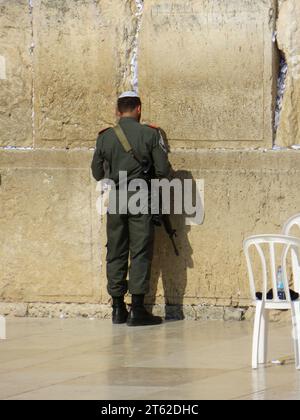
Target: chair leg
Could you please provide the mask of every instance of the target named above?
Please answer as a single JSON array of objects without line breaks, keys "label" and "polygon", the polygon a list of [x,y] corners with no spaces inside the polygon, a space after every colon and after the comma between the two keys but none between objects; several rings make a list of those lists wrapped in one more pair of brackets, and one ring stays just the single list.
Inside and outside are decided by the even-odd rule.
[{"label": "chair leg", "polygon": [[259,358],[258,363],[261,364],[266,364],[268,360],[267,361],[268,355],[268,344],[269,324],[269,311],[263,308],[262,312],[260,329],[259,344]]},{"label": "chair leg", "polygon": [[292,311],[293,331],[293,335],[295,351],[296,369],[300,371],[300,301],[296,301],[298,302],[292,302]]},{"label": "chair leg", "polygon": [[256,310],[254,326],[253,340],[252,357],[252,366],[253,370],[258,368],[259,356],[259,352],[261,333],[261,324],[262,316],[264,309],[264,302],[262,301],[258,301],[257,303]]}]

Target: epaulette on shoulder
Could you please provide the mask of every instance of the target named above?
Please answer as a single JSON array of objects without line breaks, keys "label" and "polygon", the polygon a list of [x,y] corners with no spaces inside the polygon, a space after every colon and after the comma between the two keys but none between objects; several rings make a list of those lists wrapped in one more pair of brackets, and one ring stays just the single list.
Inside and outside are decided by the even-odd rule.
[{"label": "epaulette on shoulder", "polygon": [[111,128],[113,127],[108,127],[106,128],[101,130],[98,134],[99,136]]},{"label": "epaulette on shoulder", "polygon": [[145,124],[147,126],[154,129],[158,130],[161,129],[157,126],[153,124],[147,124],[149,123]]}]

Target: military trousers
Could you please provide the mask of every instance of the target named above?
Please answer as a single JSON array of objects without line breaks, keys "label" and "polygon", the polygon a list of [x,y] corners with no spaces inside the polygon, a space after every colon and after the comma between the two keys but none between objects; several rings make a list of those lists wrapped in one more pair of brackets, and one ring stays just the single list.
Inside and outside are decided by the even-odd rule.
[{"label": "military trousers", "polygon": [[151,215],[112,214],[108,214],[107,219],[107,235],[108,239],[107,250],[107,265],[108,293],[113,297],[117,297],[124,296],[128,290],[130,294],[141,295],[147,294],[150,289],[150,284],[151,266],[153,249],[154,227]]}]

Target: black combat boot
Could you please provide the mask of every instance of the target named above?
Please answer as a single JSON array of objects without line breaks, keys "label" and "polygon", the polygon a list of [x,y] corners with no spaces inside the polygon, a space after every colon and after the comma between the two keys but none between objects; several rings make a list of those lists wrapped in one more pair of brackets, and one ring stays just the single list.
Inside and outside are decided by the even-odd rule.
[{"label": "black combat boot", "polygon": [[124,301],[124,297],[113,297],[113,309],[112,320],[113,324],[122,324],[126,323],[128,317],[128,313],[125,302]]},{"label": "black combat boot", "polygon": [[132,295],[132,307],[129,313],[127,321],[127,325],[132,327],[137,326],[143,326],[158,325],[162,323],[162,317],[154,316],[147,311],[144,306],[144,295]]}]

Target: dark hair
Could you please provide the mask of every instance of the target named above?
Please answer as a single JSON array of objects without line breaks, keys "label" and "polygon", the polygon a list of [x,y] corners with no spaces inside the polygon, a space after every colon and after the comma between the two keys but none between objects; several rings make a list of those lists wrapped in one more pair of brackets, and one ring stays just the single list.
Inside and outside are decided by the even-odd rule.
[{"label": "dark hair", "polygon": [[124,113],[129,111],[133,111],[135,109],[139,106],[141,106],[141,102],[140,98],[136,97],[126,97],[118,99],[118,110],[120,113]]}]

